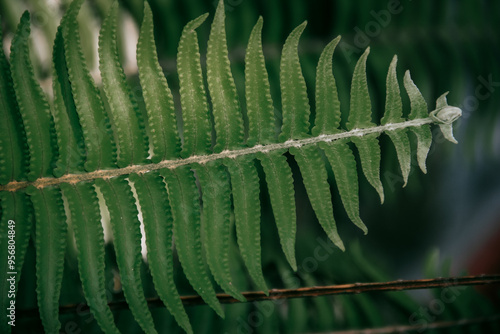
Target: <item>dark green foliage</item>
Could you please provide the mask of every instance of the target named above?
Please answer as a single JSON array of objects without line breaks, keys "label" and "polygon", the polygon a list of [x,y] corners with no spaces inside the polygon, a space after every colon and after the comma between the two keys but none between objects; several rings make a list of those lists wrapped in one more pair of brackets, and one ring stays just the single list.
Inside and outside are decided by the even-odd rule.
[{"label": "dark green foliage", "polygon": [[[54,42],[52,79],[53,104],[39,87],[29,56],[29,15],[24,13],[13,41],[11,65],[0,52],[2,118],[6,120],[0,135],[1,233],[12,216],[19,224],[21,266],[31,225],[31,205],[34,209],[37,287],[40,315],[46,332],[60,331],[57,309],[63,270],[66,245],[66,220],[71,223],[69,239],[75,238],[79,273],[84,296],[99,327],[106,332],[130,331],[161,332],[173,327],[188,332],[232,330],[243,323],[230,324],[238,316],[246,316],[256,305],[238,305],[223,309],[216,298],[218,287],[240,300],[251,285],[265,293],[277,283],[282,287],[299,288],[289,278],[302,269],[295,252],[298,213],[310,204],[316,218],[330,240],[341,250],[349,249],[350,237],[340,238],[345,224],[333,202],[328,177],[332,174],[348,218],[366,234],[367,228],[360,218],[357,159],[366,178],[384,202],[384,191],[381,179],[381,132],[393,141],[405,186],[411,172],[411,151],[408,129],[418,136],[417,159],[423,172],[432,137],[429,124],[438,123],[446,138],[452,141],[451,124],[460,114],[460,109],[448,106],[443,94],[430,116],[424,99],[407,72],[403,84],[410,101],[410,113],[405,111],[394,58],[387,73],[384,59],[384,92],[367,77],[368,49],[361,55],[351,75],[349,67],[332,66],[334,51],[339,48],[345,53],[340,36],[328,43],[318,59],[299,52],[299,40],[306,29],[306,22],[285,31],[280,7],[271,1],[257,4],[271,14],[267,31],[262,17],[236,32],[234,21],[226,22],[232,7],[219,0],[211,27],[205,24],[207,8],[193,2],[163,2],[124,1],[141,25],[137,50],[138,75],[145,109],[141,111],[120,62],[117,0],[101,14],[104,18],[99,41],[99,67],[102,79],[102,93],[90,74],[90,65],[84,59],[77,17],[83,0],[74,0],[64,16]],[[326,299],[289,301],[286,311],[289,322],[283,326],[281,313],[273,312],[261,331],[322,330],[352,326],[380,326],[386,321],[375,300],[366,295],[335,298],[335,305]],[[324,281],[333,283],[380,279],[361,254],[348,253],[336,272],[342,279],[323,272]],[[115,312],[115,319],[107,304],[110,299],[109,276],[118,281],[131,313]],[[179,80],[165,77],[158,58],[165,50],[173,56],[172,46],[179,37],[176,66]],[[178,294],[193,293],[193,288],[218,315],[230,318],[223,324],[208,308],[184,309]],[[105,257],[106,210],[109,214],[117,267],[110,269]],[[276,246],[264,244],[270,230],[275,228],[286,260],[269,260],[266,250]],[[282,50],[279,65],[267,58],[264,41],[282,42],[291,29]],[[240,33],[248,43],[244,59],[233,61],[228,49]],[[143,273],[139,214],[142,214],[151,278]],[[291,171],[297,164],[309,202],[305,206],[296,191]],[[168,309],[169,314],[149,310],[145,299],[151,295],[158,295]],[[389,302],[409,312],[415,305],[405,297],[395,297]],[[208,40],[206,66],[201,57],[197,31]],[[295,3],[289,7],[294,25],[300,23],[302,5]],[[172,14],[178,7],[195,19],[185,25],[181,17]],[[296,281],[310,285],[325,283],[307,274]],[[169,44],[153,36],[169,25]],[[340,302],[344,312],[332,321],[332,314]],[[318,314],[318,324],[312,324],[310,313]],[[242,5],[250,12],[256,9],[247,2]],[[384,112],[376,105],[385,100]],[[346,88],[353,76],[349,94]],[[404,321],[404,311],[397,318]],[[104,201],[97,200],[102,191]],[[352,8],[344,2],[337,5]]]}]

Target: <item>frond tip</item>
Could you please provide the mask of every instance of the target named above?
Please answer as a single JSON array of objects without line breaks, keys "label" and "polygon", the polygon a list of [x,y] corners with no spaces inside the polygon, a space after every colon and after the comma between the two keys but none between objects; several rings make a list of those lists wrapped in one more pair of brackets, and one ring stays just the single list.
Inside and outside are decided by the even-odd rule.
[{"label": "frond tip", "polygon": [[453,135],[452,128],[452,123],[461,117],[462,113],[461,109],[457,107],[449,106],[446,98],[448,91],[440,96],[437,100],[436,105],[436,110],[432,111],[429,116],[432,119],[438,124],[445,138],[453,143],[457,144],[458,143]]},{"label": "frond tip", "polygon": [[[263,18],[259,17],[249,38],[245,58],[245,95],[248,123],[244,118],[229,59],[226,37],[224,1],[219,1],[208,39],[206,72],[202,69],[196,30],[209,15],[202,15],[186,24],[179,42],[177,60],[181,111],[176,111],[173,96],[158,61],[154,37],[153,13],[146,1],[137,52],[140,85],[143,92],[145,112],[140,112],[119,60],[116,42],[118,2],[114,2],[100,32],[99,63],[103,84],[103,94],[92,79],[83,57],[77,18],[83,0],[74,0],[64,16],[54,44],[53,67],[54,109],[35,78],[29,56],[29,13],[24,13],[12,44],[11,65],[0,48],[0,103],[5,106],[0,112],[8,125],[0,127],[0,169],[1,231],[5,231],[7,213],[19,220],[20,254],[27,248],[32,211],[36,219],[37,289],[42,321],[47,331],[56,332],[59,328],[57,296],[61,285],[65,244],[63,238],[68,232],[64,220],[71,221],[77,249],[78,268],[85,298],[101,329],[107,333],[118,333],[106,296],[104,236],[101,224],[101,206],[107,206],[124,294],[133,316],[146,333],[156,333],[151,314],[147,308],[140,272],[141,262],[140,249],[141,233],[138,215],[142,213],[150,268],[158,295],[183,329],[189,333],[193,331],[174,282],[174,245],[186,277],[196,292],[221,317],[224,313],[212,283],[212,276],[223,290],[239,300],[246,299],[234,283],[230,268],[233,216],[239,252],[256,289],[269,293],[267,282],[262,269],[261,222],[261,195],[267,191],[283,252],[291,268],[295,271],[296,201],[290,159],[296,161],[312,208],[321,227],[340,250],[347,248],[337,229],[328,176],[331,168],[347,216],[365,235],[368,230],[360,215],[357,160],[349,142],[356,145],[362,172],[384,202],[384,191],[380,176],[381,149],[378,138],[384,132],[394,143],[405,186],[411,169],[411,151],[408,130],[417,136],[417,158],[421,171],[426,172],[425,162],[432,140],[430,125],[437,123],[446,139],[456,144],[451,125],[461,116],[461,109],[447,105],[446,92],[437,101],[437,108],[429,114],[425,100],[407,71],[404,77],[404,87],[410,99],[411,111],[405,120],[394,56],[387,72],[385,114],[379,126],[373,122],[366,66],[370,48],[366,49],[354,68],[350,94],[350,110],[346,127],[342,127],[340,106],[332,60],[340,36],[328,44],[322,52],[316,70],[315,110],[311,119],[311,106],[298,52],[299,40],[306,26],[306,21],[292,31],[283,45],[279,73],[283,112],[282,127],[278,129],[262,45]],[[102,192],[104,200],[99,203],[97,190]],[[49,272],[53,279],[47,279],[42,272]]]}]

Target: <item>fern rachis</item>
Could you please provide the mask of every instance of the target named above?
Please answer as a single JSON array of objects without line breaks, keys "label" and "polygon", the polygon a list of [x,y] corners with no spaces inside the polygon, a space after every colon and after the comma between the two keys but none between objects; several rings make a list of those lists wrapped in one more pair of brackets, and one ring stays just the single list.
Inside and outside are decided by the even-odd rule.
[{"label": "fern rachis", "polygon": [[[138,271],[140,260],[138,208],[143,212],[151,272],[160,297],[187,333],[192,330],[173,283],[172,236],[184,271],[192,286],[219,315],[223,315],[202,256],[205,251],[209,268],[218,284],[228,293],[241,300],[243,295],[234,287],[227,264],[230,241],[230,214],[233,205],[238,246],[255,286],[267,293],[267,287],[261,266],[259,180],[255,159],[262,165],[282,248],[292,268],[297,269],[294,250],[296,227],[291,169],[283,155],[287,151],[294,156],[302,175],[308,196],[319,222],[331,240],[342,250],[345,246],[338,233],[334,217],[323,152],[333,170],[343,204],[350,219],[366,234],[367,230],[359,215],[358,183],[354,156],[347,143],[351,140],[358,148],[362,170],[383,201],[384,197],[380,175],[380,148],[377,137],[386,132],[395,145],[405,184],[409,175],[410,157],[408,129],[417,135],[417,157],[421,169],[425,172],[425,161],[431,141],[430,123],[438,123],[446,138],[452,141],[451,124],[460,114],[460,109],[448,106],[444,95],[439,98],[436,109],[428,115],[426,103],[407,72],[403,83],[412,104],[409,120],[402,120],[402,104],[396,73],[397,57],[392,60],[387,77],[386,111],[380,126],[371,122],[371,105],[366,77],[366,61],[369,49],[360,58],[353,73],[349,119],[345,130],[340,128],[340,103],[332,70],[332,58],[339,37],[326,46],[319,60],[316,77],[316,121],[311,131],[309,121],[310,105],[297,51],[300,36],[307,23],[300,24],[286,40],[281,57],[280,80],[283,114],[281,133],[275,138],[273,106],[260,36],[264,19],[259,18],[250,36],[245,59],[245,97],[249,122],[245,133],[239,98],[229,64],[225,30],[223,1],[219,2],[211,28],[207,54],[207,93],[204,86],[196,29],[208,17],[204,14],[187,24],[180,39],[177,59],[184,130],[181,134],[177,128],[171,91],[158,63],[153,35],[152,13],[146,2],[137,53],[140,83],[143,88],[147,118],[142,120],[118,59],[115,41],[117,3],[113,5],[101,28],[99,53],[104,95],[109,105],[109,114],[83,60],[76,18],[83,0],[74,0],[63,19],[54,44],[54,107],[50,107],[34,77],[28,57],[29,14],[24,14],[13,42],[11,69],[2,52],[2,100],[9,107],[2,111],[12,124],[21,115],[22,125],[1,134],[1,184],[2,216],[0,232],[5,231],[7,219],[18,219],[21,250],[26,247],[31,218],[16,211],[18,207],[33,207],[36,221],[37,268],[39,300],[59,289],[62,277],[61,264],[65,245],[56,241],[66,235],[65,216],[70,219],[74,227],[80,274],[85,297],[101,328],[107,332],[117,332],[106,299],[104,284],[104,245],[96,188],[102,192],[111,217],[118,263],[126,299],[136,320],[147,333],[156,332],[147,308]],[[50,303],[39,303],[41,318],[47,331],[58,332],[57,300]],[[16,100],[8,97],[10,86],[15,91]],[[215,144],[212,148],[211,130],[215,130]],[[63,208],[63,197],[68,201],[68,212]],[[22,143],[27,143],[29,154],[23,152]],[[52,280],[43,279],[46,272],[54,276]],[[55,233],[45,239],[39,233]],[[5,152],[11,152],[12,160],[5,157]],[[154,154],[147,159],[149,146]],[[208,96],[213,104],[208,108]],[[137,204],[132,190],[137,192]]]}]

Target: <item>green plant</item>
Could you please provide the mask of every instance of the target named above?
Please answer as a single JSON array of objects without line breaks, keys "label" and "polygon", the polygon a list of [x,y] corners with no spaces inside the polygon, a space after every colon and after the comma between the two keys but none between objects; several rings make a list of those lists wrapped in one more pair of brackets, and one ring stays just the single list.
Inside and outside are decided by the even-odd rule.
[{"label": "green plant", "polygon": [[[203,81],[196,29],[208,16],[203,15],[187,24],[183,31],[177,56],[182,112],[182,132],[178,129],[172,96],[157,60],[153,35],[152,13],[146,4],[138,48],[139,75],[147,111],[146,118],[141,114],[128,86],[118,58],[116,42],[116,2],[102,25],[99,42],[100,70],[103,82],[103,95],[90,77],[82,55],[76,19],[82,0],[72,2],[58,30],[53,51],[53,104],[49,102],[36,81],[28,52],[29,14],[24,13],[13,41],[10,66],[2,53],[2,117],[6,120],[2,134],[2,219],[0,227],[3,236],[7,234],[9,220],[16,221],[17,253],[20,260],[27,246],[33,213],[35,222],[37,289],[41,319],[47,332],[59,331],[58,310],[67,234],[66,220],[70,221],[75,236],[80,276],[87,301],[101,328],[107,332],[117,332],[105,295],[104,249],[97,191],[103,195],[110,217],[118,266],[125,296],[135,318],[146,333],[156,331],[145,300],[140,275],[140,234],[134,190],[144,219],[149,265],[158,294],[183,328],[190,333],[191,329],[173,281],[171,240],[173,235],[183,269],[192,286],[218,314],[223,315],[203,262],[203,249],[210,269],[218,285],[237,299],[245,299],[232,284],[228,263],[231,238],[231,215],[233,206],[238,246],[250,275],[259,290],[268,291],[261,267],[260,222],[259,176],[255,164],[262,166],[282,247],[291,268],[297,268],[294,252],[295,226],[292,174],[284,153],[289,152],[297,162],[312,206],[321,225],[328,236],[340,249],[344,249],[333,215],[325,158],[332,167],[340,195],[349,218],[366,234],[367,230],[359,216],[358,181],[355,159],[348,142],[353,142],[360,156],[362,170],[383,201],[384,195],[380,177],[380,149],[377,136],[385,132],[394,142],[405,185],[410,171],[410,147],[407,130],[414,132],[418,140],[417,158],[423,172],[431,140],[430,123],[439,124],[444,136],[452,142],[451,124],[460,114],[460,109],[448,106],[444,95],[438,99],[436,109],[429,114],[426,103],[407,72],[403,82],[413,107],[408,120],[402,119],[402,105],[394,57],[387,75],[386,111],[380,125],[373,124],[366,75],[368,48],[358,61],[353,75],[349,117],[345,130],[340,128],[340,106],[331,61],[339,37],[325,47],[317,67],[314,125],[311,129],[309,100],[297,53],[298,42],[306,23],[293,30],[285,43],[281,57],[280,82],[283,115],[282,124],[275,119],[260,37],[263,22],[260,18],[250,36],[246,57],[246,114],[242,115],[238,96],[231,72],[226,43],[222,0],[216,12],[208,44],[206,70],[211,109]],[[21,272],[22,261],[16,261],[16,271]]]}]

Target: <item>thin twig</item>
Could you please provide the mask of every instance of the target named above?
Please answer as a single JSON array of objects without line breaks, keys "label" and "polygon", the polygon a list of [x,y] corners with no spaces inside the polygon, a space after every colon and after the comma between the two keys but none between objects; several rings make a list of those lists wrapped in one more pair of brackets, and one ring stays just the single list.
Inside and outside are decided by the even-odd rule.
[{"label": "thin twig", "polygon": [[500,321],[500,314],[499,314],[487,317],[469,318],[450,321],[446,321],[432,322],[427,324],[411,325],[395,325],[376,328],[372,328],[356,330],[347,330],[327,332],[321,334],[378,334],[418,332],[421,333],[427,330],[469,326],[483,324],[493,322]]},{"label": "thin twig", "polygon": [[[391,291],[397,291],[419,289],[442,288],[456,286],[495,284],[500,284],[500,274],[493,275],[469,276],[412,280],[401,280],[385,282],[342,284],[338,285],[307,287],[295,289],[271,289],[267,297],[263,292],[242,292],[243,296],[247,299],[247,302],[271,300],[310,297],[343,294],[354,294],[378,291],[378,292]],[[59,313],[71,313],[76,311],[83,312],[88,311],[88,306],[82,303],[80,304],[71,304],[60,306]],[[180,296],[184,305],[203,305],[205,303],[201,297],[197,295]],[[220,293],[217,297],[220,303],[241,303],[229,295]],[[108,304],[112,310],[129,308],[126,301],[115,301]],[[147,301],[149,307],[163,307],[162,301],[158,298],[151,298]],[[20,316],[34,316],[38,313],[38,309],[29,309],[25,310],[18,310]]]}]

